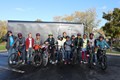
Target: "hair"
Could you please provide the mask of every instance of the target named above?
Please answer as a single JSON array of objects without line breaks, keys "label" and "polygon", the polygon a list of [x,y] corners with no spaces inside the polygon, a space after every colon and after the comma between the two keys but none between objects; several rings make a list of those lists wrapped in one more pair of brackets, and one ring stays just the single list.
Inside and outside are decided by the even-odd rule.
[{"label": "hair", "polygon": [[33,33],[29,33],[28,36],[31,34]]},{"label": "hair", "polygon": [[63,34],[66,34],[66,32],[63,32]]}]

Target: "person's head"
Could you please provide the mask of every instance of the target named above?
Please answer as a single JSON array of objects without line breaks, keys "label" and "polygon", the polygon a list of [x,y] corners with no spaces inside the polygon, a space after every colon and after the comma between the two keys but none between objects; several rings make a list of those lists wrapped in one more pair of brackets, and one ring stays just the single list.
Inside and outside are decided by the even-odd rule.
[{"label": "person's head", "polygon": [[93,39],[94,35],[93,33],[90,33],[89,37],[91,38],[89,39]]},{"label": "person's head", "polygon": [[63,40],[63,39],[61,35],[58,35],[58,40]]},{"label": "person's head", "polygon": [[8,31],[8,36],[12,36],[12,31]]},{"label": "person's head", "polygon": [[70,40],[70,37],[68,36],[66,36],[66,41]]},{"label": "person's head", "polygon": [[87,38],[87,34],[84,34],[83,37],[85,40]]},{"label": "person's head", "polygon": [[22,33],[18,33],[18,38],[22,38]]},{"label": "person's head", "polygon": [[36,33],[36,39],[40,39],[40,33]]},{"label": "person's head", "polygon": [[101,41],[105,38],[102,36],[103,35],[99,36],[99,40]]},{"label": "person's head", "polygon": [[67,33],[65,32],[63,32],[63,37],[66,37],[67,35]]},{"label": "person's head", "polygon": [[53,34],[49,34],[49,36],[48,34],[49,38],[53,38]]},{"label": "person's head", "polygon": [[74,39],[75,39],[75,35],[72,35],[71,38]]},{"label": "person's head", "polygon": [[81,34],[79,32],[77,35],[78,38],[81,38]]},{"label": "person's head", "polygon": [[29,38],[32,38],[32,34],[30,32],[28,35]]}]

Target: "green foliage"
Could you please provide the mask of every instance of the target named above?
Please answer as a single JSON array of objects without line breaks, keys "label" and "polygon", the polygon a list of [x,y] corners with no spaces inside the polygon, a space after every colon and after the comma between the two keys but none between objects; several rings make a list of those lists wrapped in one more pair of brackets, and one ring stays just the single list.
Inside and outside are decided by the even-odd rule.
[{"label": "green foliage", "polygon": [[120,38],[120,9],[119,8],[115,8],[113,12],[105,13],[103,13],[103,18],[107,20],[107,23],[102,27],[105,32],[106,36],[111,36],[113,38]]},{"label": "green foliage", "polygon": [[2,37],[6,34],[7,30],[7,25],[6,21],[0,21],[0,44],[2,41]]}]

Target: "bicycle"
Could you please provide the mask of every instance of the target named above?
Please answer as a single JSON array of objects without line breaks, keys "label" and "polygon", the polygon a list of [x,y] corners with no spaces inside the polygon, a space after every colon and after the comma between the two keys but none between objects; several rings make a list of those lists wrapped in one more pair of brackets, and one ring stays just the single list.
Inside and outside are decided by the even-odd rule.
[{"label": "bicycle", "polygon": [[42,55],[41,50],[41,46],[37,45],[34,46],[33,59],[33,66],[38,67],[41,65],[42,61]]},{"label": "bicycle", "polygon": [[42,48],[43,55],[42,53],[43,59],[42,61],[43,65],[43,66],[47,66],[48,62],[49,55],[48,54],[48,46],[46,45],[42,45],[41,50]]},{"label": "bicycle", "polygon": [[99,64],[101,69],[104,70],[108,69],[107,68],[107,58],[106,53],[106,49],[105,48],[103,49],[99,49],[100,53],[99,59],[98,60],[98,64]]},{"label": "bicycle", "polygon": [[93,56],[92,49],[89,49],[87,55],[88,53],[88,64],[89,68],[92,68],[93,64]]},{"label": "bicycle", "polygon": [[50,63],[54,64],[53,61],[55,61],[55,47],[54,49],[55,45],[48,45],[48,51]]},{"label": "bicycle", "polygon": [[8,65],[13,68],[15,68],[19,67],[22,63],[22,52],[18,49],[16,52],[11,54],[8,58]]}]

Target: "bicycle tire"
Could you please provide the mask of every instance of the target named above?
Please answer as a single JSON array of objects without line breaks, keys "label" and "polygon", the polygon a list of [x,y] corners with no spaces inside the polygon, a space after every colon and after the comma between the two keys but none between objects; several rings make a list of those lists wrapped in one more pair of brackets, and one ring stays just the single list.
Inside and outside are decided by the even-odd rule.
[{"label": "bicycle tire", "polygon": [[33,66],[38,67],[42,64],[42,58],[41,53],[35,53],[35,55],[33,57]]}]

